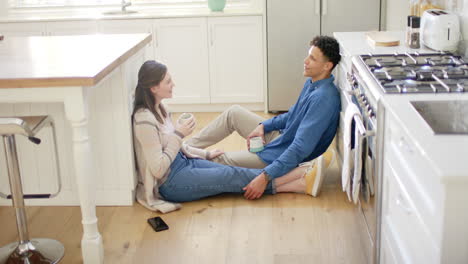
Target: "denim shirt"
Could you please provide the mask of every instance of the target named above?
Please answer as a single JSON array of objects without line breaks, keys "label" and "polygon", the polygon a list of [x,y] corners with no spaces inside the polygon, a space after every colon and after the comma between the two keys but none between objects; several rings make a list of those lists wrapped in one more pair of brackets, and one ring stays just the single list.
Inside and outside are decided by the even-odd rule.
[{"label": "denim shirt", "polygon": [[311,160],[323,154],[331,143],[335,135],[339,121],[339,115],[341,107],[340,96],[336,86],[334,84],[334,75],[329,78],[314,82],[309,78],[305,83],[297,102],[290,108],[288,112],[262,122],[265,134],[272,131],[277,130],[281,131],[281,136],[265,146],[265,149],[257,154],[268,166],[263,170],[272,178],[276,178],[287,173],[297,166],[302,162]]}]

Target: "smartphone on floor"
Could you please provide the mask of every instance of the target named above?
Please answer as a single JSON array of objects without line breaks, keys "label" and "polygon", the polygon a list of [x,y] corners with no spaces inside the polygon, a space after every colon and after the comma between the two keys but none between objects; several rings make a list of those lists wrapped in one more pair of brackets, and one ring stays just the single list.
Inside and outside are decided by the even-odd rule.
[{"label": "smartphone on floor", "polygon": [[157,232],[169,229],[168,225],[164,222],[162,218],[158,216],[159,217],[150,218],[147,220],[151,227]]}]

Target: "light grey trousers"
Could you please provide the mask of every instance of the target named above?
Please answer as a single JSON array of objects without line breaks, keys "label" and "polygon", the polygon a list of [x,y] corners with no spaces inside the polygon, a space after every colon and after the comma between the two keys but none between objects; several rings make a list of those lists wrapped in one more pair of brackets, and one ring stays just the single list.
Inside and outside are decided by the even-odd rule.
[{"label": "light grey trousers", "polygon": [[[197,134],[187,141],[189,145],[200,148],[205,148],[214,144],[224,139],[235,131],[241,136],[246,139],[251,132],[259,125],[259,123],[265,120],[264,118],[238,105],[233,105],[226,110],[220,115],[206,126]],[[254,153],[252,153],[247,150],[226,152],[213,160],[215,162],[228,165],[250,168],[255,168],[259,169],[263,168],[267,165]],[[265,134],[265,140],[267,144],[280,136],[279,131],[273,131]]]}]

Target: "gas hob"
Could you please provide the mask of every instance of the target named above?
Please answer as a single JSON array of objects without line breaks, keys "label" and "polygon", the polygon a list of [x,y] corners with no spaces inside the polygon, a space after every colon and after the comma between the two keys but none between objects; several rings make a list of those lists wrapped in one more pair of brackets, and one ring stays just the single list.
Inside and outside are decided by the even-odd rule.
[{"label": "gas hob", "polygon": [[426,53],[422,54],[416,53],[404,53],[406,54],[380,55],[359,55],[360,59],[365,65],[379,85],[384,93],[459,93],[468,92],[468,64],[459,56],[454,55],[450,53]]}]

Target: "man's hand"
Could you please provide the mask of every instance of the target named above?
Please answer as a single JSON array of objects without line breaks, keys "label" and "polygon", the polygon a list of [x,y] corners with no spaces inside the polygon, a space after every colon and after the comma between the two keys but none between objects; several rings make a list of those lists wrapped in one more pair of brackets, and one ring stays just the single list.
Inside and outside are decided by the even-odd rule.
[{"label": "man's hand", "polygon": [[265,190],[266,186],[267,186],[268,182],[264,173],[263,172],[255,178],[246,186],[242,189],[245,191],[244,196],[247,199],[251,200],[260,198]]},{"label": "man's hand", "polygon": [[250,149],[250,139],[253,137],[261,137],[263,141],[263,144],[265,144],[264,131],[264,125],[262,124],[260,124],[248,135],[247,140],[247,149]]}]

